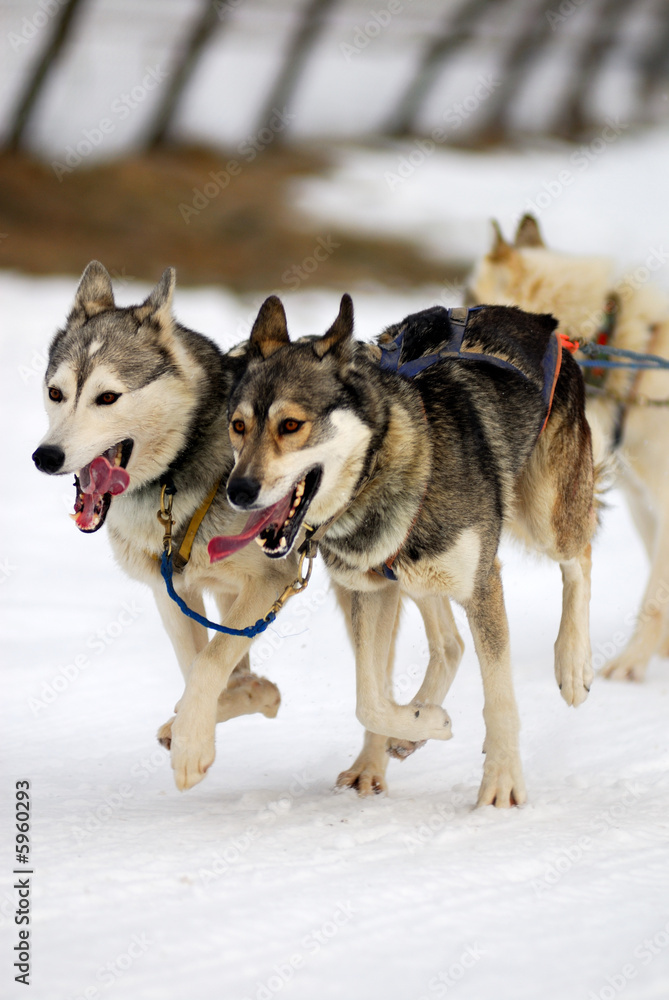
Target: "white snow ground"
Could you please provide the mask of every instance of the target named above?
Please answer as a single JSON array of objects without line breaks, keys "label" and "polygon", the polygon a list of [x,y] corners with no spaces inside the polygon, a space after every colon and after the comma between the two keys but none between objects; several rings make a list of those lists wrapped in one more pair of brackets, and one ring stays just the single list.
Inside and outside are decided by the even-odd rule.
[{"label": "white snow ground", "polygon": [[[468,1000],[609,1000],[618,994],[636,1000],[669,996],[669,664],[657,659],[640,687],[596,681],[586,704],[574,711],[562,702],[553,677],[552,651],[560,610],[559,570],[504,546],[504,574],[529,802],[523,809],[473,811],[482,765],[482,693],[471,639],[458,612],[468,649],[446,705],[453,720],[453,741],[429,744],[404,763],[390,762],[390,795],[360,800],[352,793],[332,795],[334,778],[357,754],[362,733],[354,717],[353,658],[320,566],[306,595],[295,599],[253,651],[257,669],[279,683],[284,701],[276,720],[248,716],[218,728],[217,761],[202,784],[184,795],[176,792],[167,756],[153,739],[181,692],[180,674],[148,593],[124,578],[111,559],[104,531],[86,538],[68,520],[74,494],[68,482],[39,476],[29,457],[45,430],[40,387],[47,341],[71,305],[76,278],[41,280],[0,273],[5,531],[0,560],[4,600],[3,801],[0,904],[3,996],[55,1000],[185,1000],[331,1000],[416,1000],[446,996]],[[595,548],[591,635],[598,664],[628,630],[645,582],[646,560],[618,494],[613,492]],[[641,248],[661,245],[667,212],[651,156],[643,189],[615,228],[606,210],[613,183],[575,185],[563,205],[576,221],[561,245],[609,250],[629,264],[627,233],[641,229]],[[435,218],[458,217],[448,189],[480,171],[482,204],[472,210],[484,246],[485,219],[490,212],[506,220],[526,209],[509,157],[487,159],[437,152],[443,177],[434,176]],[[29,993],[13,981],[12,949],[16,942],[12,807],[15,781],[30,780],[33,809],[32,983]],[[178,318],[229,346],[242,332],[255,303],[215,290],[177,290]],[[389,322],[436,300],[438,288],[404,294],[378,289],[355,294],[359,335],[371,336]],[[335,315],[339,295],[307,286],[284,297],[294,333],[321,331]],[[410,607],[400,635],[398,690],[407,699],[426,657],[424,637]],[[562,153],[547,154],[525,184],[528,198],[559,165]],[[146,290],[126,286],[118,299],[134,301]],[[624,187],[629,152],[622,157],[616,183]],[[426,184],[433,167],[410,183]],[[380,168],[392,171],[393,153]]]}]

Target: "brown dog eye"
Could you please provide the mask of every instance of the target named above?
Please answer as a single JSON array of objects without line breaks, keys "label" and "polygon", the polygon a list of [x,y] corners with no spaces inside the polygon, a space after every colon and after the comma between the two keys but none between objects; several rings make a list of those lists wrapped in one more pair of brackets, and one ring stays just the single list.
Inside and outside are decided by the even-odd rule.
[{"label": "brown dog eye", "polygon": [[290,434],[294,433],[300,429],[304,422],[293,418],[286,418],[281,424],[278,431],[282,434]]},{"label": "brown dog eye", "polygon": [[120,396],[122,394],[109,391],[101,394],[96,400],[96,405],[110,405],[116,402],[116,401]]},{"label": "brown dog eye", "polygon": [[62,392],[58,388],[54,387],[50,387],[48,390],[48,394],[50,399],[55,402],[60,402],[63,398]]},{"label": "brown dog eye", "polygon": [[235,433],[239,435],[243,435],[245,431],[245,424],[243,420],[238,419],[232,422],[232,428]]}]

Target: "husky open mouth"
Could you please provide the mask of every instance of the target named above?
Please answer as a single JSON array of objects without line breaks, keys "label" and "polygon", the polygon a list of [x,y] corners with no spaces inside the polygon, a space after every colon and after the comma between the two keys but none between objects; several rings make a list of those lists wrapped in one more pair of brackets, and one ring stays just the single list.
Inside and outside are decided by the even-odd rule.
[{"label": "husky open mouth", "polygon": [[75,478],[76,497],[73,518],[78,528],[83,532],[91,533],[98,530],[104,522],[113,496],[122,494],[129,485],[130,478],[125,468],[132,452],[133,440],[125,439],[107,450],[79,471]]},{"label": "husky open mouth", "polygon": [[260,545],[266,555],[271,558],[282,558],[290,552],[307,512],[309,506],[319,487],[322,476],[322,468],[316,467],[308,472],[304,478],[299,482],[278,502],[266,508],[252,513],[241,534],[232,536],[216,536],[209,541],[208,550],[211,563],[221,560],[254,540]]}]

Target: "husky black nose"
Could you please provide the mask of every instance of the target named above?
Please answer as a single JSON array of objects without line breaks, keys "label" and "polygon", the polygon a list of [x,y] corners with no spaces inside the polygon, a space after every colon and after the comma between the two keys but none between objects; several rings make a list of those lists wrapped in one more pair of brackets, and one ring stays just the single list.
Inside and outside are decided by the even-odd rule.
[{"label": "husky black nose", "polygon": [[65,455],[62,449],[56,446],[42,445],[36,449],[32,456],[33,461],[38,469],[48,474],[54,474],[58,472],[64,463]]},{"label": "husky black nose", "polygon": [[260,491],[260,482],[250,478],[241,477],[236,479],[232,479],[228,482],[227,489],[228,500],[235,506],[244,509],[253,504],[257,498]]}]

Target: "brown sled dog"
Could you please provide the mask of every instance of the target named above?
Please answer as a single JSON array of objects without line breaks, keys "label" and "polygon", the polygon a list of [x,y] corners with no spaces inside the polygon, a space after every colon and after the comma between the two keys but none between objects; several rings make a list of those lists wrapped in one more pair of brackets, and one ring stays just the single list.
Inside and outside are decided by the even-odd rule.
[{"label": "brown sled dog", "polygon": [[[624,493],[631,513],[649,557],[650,571],[639,615],[628,617],[629,642],[604,668],[603,675],[619,679],[642,680],[652,655],[669,656],[669,460],[666,442],[669,435],[669,404],[669,377],[669,371],[636,372],[623,369],[605,372],[597,385],[587,389],[587,416],[592,428],[596,464],[607,461]],[[577,256],[546,250],[536,219],[528,215],[520,221],[513,245],[506,242],[497,227],[494,245],[475,270],[469,294],[470,302],[490,302],[517,306],[527,310],[554,313],[563,332],[581,343],[608,338],[611,346],[669,358],[669,300],[647,280],[651,270],[662,262],[650,257],[640,279],[637,272],[616,279],[612,261],[605,258]]]},{"label": "brown sled dog", "polygon": [[[418,701],[398,706],[391,697],[389,657],[402,592],[418,600],[454,598],[466,609],[483,675],[486,760],[478,803],[506,806],[526,800],[518,743],[519,721],[512,686],[508,631],[497,553],[502,528],[509,527],[526,543],[560,563],[564,582],[562,619],[555,647],[555,673],[564,698],[570,706],[584,701],[592,678],[589,636],[590,542],[596,527],[590,430],[585,418],[583,377],[566,351],[554,383],[552,409],[546,399],[543,363],[556,338],[554,319],[507,308],[485,307],[470,314],[459,346],[465,357],[453,353],[407,380],[400,367],[452,344],[455,330],[447,311],[438,307],[407,318],[384,335],[399,354],[400,375],[383,370],[378,363],[379,348],[354,342],[352,302],[344,295],[339,315],[326,335],[290,343],[283,308],[276,296],[265,301],[251,335],[252,361],[230,397],[230,434],[236,462],[226,488],[231,505],[257,520],[278,504],[291,511],[285,522],[261,531],[258,540],[269,560],[282,559],[293,550],[302,523],[320,527],[320,547],[334,581],[350,593],[357,674],[357,715],[367,730],[368,767],[385,750],[385,733],[410,741],[450,738],[450,720],[439,704]],[[194,675],[192,705],[207,698]],[[210,716],[210,708],[201,703],[197,711]]]}]

